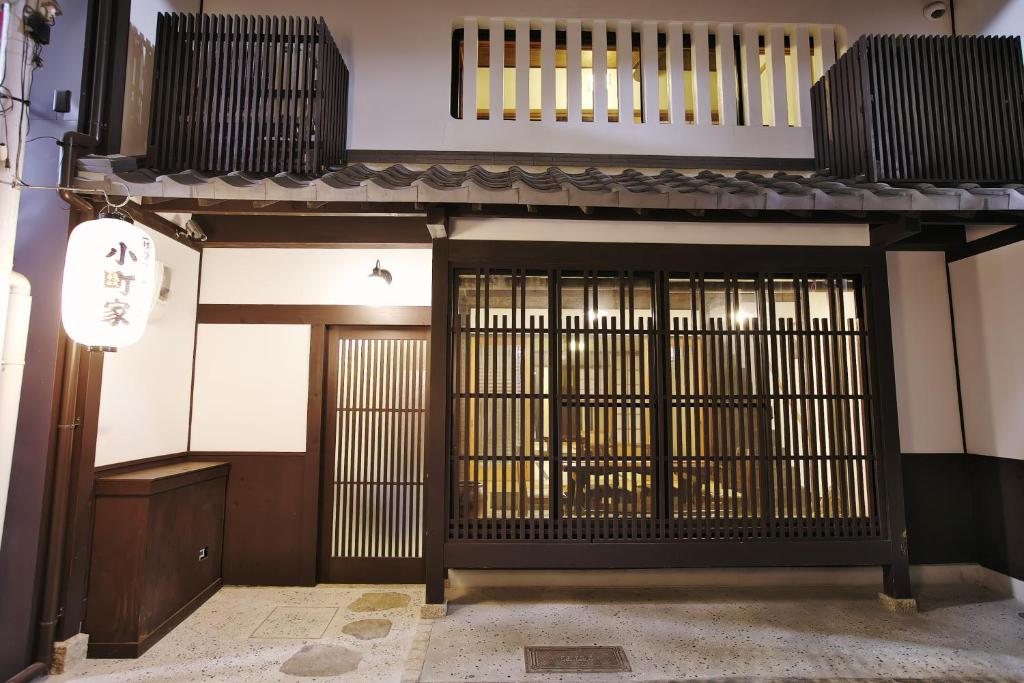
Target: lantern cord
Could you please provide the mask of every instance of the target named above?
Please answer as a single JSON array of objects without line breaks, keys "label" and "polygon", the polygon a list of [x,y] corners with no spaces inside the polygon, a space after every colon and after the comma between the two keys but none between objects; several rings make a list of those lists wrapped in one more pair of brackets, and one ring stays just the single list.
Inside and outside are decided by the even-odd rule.
[{"label": "lantern cord", "polygon": [[101,194],[108,208],[114,210],[122,208],[128,204],[131,200],[130,193],[130,189],[127,184],[119,181],[107,181],[113,184],[120,185],[125,188],[125,200],[118,204],[114,204],[110,199],[108,193],[105,189],[96,189],[56,186],[35,185],[26,183],[20,179],[16,179],[11,183],[14,187],[22,189],[45,190],[66,191],[81,194]]}]

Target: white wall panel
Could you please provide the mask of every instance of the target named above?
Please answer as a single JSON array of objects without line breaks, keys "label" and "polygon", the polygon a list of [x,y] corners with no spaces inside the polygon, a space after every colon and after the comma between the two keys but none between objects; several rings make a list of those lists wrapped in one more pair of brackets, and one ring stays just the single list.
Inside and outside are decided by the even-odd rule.
[{"label": "white wall panel", "polygon": [[96,466],[180,452],[187,450],[192,362],[200,254],[164,236],[147,229],[153,238],[158,260],[171,268],[171,290],[167,303],[159,303],[143,337],[137,344],[108,354],[104,358],[96,450]]},{"label": "white wall panel", "polygon": [[565,241],[688,244],[812,245],[823,246],[865,246],[871,243],[867,225],[815,224],[716,223],[707,222],[679,223],[663,221],[600,221],[484,218],[455,218],[450,239],[479,240]]},{"label": "white wall panel", "polygon": [[131,3],[128,49],[125,76],[125,103],[122,119],[122,154],[141,155],[146,153],[152,89],[157,14],[164,12],[176,12],[197,13],[202,5],[201,0],[136,0]]},{"label": "white wall panel", "polygon": [[297,0],[286,7],[276,0],[207,0],[202,7],[206,13],[323,15],[351,71],[349,146],[353,149],[432,149],[643,154],[730,155],[811,156],[810,131],[784,128],[779,131],[752,130],[753,136],[724,131],[691,130],[682,135],[670,126],[650,126],[647,134],[637,135],[636,126],[569,122],[508,122],[497,130],[483,122],[456,122],[450,117],[451,31],[464,17],[551,18],[581,20],[586,27],[596,19],[613,20],[608,27],[615,31],[617,19],[667,22],[750,22],[788,24],[841,24],[851,41],[863,33],[949,33],[949,21],[929,22],[922,16],[922,3],[872,0],[851,3],[793,0],[754,3],[749,0],[694,0],[687,2],[640,0],[624,4],[615,0],[596,0],[557,5],[543,0],[521,0],[514,3],[481,2],[477,0],[399,1],[385,13],[377,3],[340,0],[331,3]]},{"label": "white wall panel", "polygon": [[958,355],[968,453],[1024,460],[1024,354],[1021,350],[1024,337],[1024,266],[1024,241],[1013,244],[950,264]]},{"label": "white wall panel", "polygon": [[[329,305],[397,305],[430,306],[431,272],[431,249],[283,249],[217,248],[204,251],[200,302],[215,304],[306,304]],[[375,295],[369,285],[369,275],[378,258],[383,268],[391,271],[394,282],[379,295]]]},{"label": "white wall panel", "polygon": [[944,253],[938,252],[890,252],[887,258],[901,450],[905,453],[944,453],[963,452],[957,391],[952,329]]},{"label": "white wall panel", "polygon": [[197,331],[191,449],[196,451],[277,452],[303,452],[306,448],[306,434],[310,346],[310,327],[306,325],[268,325],[258,324],[220,325],[200,324]]}]

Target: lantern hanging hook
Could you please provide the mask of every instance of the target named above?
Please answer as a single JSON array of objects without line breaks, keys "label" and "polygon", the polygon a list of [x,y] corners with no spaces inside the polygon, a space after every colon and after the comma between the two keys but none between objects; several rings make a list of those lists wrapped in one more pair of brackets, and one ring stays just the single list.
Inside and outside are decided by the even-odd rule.
[{"label": "lantern hanging hook", "polygon": [[120,209],[127,205],[130,201],[130,189],[125,183],[118,181],[110,181],[114,184],[122,185],[125,189],[125,194],[124,199],[121,203],[117,204],[112,203],[106,190],[102,189],[101,190],[102,195],[107,205],[107,208],[114,210]]},{"label": "lantern hanging hook", "polygon": [[102,195],[106,204],[105,208],[100,213],[101,216],[115,218],[130,223],[134,223],[134,220],[130,217],[128,213],[122,210],[130,201],[130,188],[124,183],[117,181],[111,181],[125,187],[125,193],[124,200],[118,204],[114,204],[111,200],[106,190],[100,189]]}]

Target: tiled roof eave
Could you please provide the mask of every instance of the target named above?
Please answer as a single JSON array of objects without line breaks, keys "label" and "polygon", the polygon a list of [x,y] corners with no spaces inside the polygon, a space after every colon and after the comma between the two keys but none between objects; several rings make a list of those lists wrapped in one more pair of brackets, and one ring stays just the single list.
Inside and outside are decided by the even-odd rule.
[{"label": "tiled roof eave", "polygon": [[148,198],[176,198],[218,201],[225,200],[335,202],[448,203],[598,207],[616,207],[634,209],[834,211],[859,212],[983,211],[1024,212],[1024,183],[985,188],[972,183],[941,187],[930,184],[901,187],[818,176],[800,176],[784,173],[766,175],[744,172],[728,175],[706,171],[691,175],[668,169],[656,173],[627,169],[615,174],[596,168],[574,173],[555,167],[533,172],[514,166],[496,171],[477,166],[461,170],[436,165],[417,171],[397,164],[379,169],[356,163],[311,180],[285,174],[263,178],[240,173],[213,176],[192,171],[162,175],[146,169],[106,173],[100,178],[76,178],[76,186],[123,194],[126,186],[131,195]]}]

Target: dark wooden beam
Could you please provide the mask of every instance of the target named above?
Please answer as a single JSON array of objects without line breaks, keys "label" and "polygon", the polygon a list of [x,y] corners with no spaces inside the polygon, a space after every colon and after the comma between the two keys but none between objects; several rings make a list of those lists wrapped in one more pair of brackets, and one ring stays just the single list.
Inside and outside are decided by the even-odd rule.
[{"label": "dark wooden beam", "polygon": [[448,237],[448,223],[446,210],[442,207],[436,206],[432,206],[427,209],[427,214],[426,221],[428,233],[431,239],[443,239]]},{"label": "dark wooden beam", "polygon": [[151,229],[179,242],[185,246],[197,251],[201,251],[201,243],[191,241],[185,237],[185,231],[174,223],[152,211],[147,209],[132,201],[121,208],[135,221],[142,224]]},{"label": "dark wooden beam", "polygon": [[1024,224],[1020,224],[963,244],[947,252],[947,263],[957,261],[1024,240]]},{"label": "dark wooden beam", "polygon": [[[633,220],[687,222],[733,222],[879,224],[895,223],[907,218],[915,218],[932,225],[995,224],[1013,224],[1024,221],[1024,211],[971,211],[968,217],[945,211],[880,211],[818,210],[795,213],[791,210],[749,210],[745,213],[732,209],[646,209],[641,216],[632,208],[617,207],[536,205],[534,213],[522,204],[444,204],[446,219],[470,216],[475,217],[629,221]],[[223,200],[211,206],[193,198],[143,198],[143,205],[166,213],[177,212],[198,215],[281,216],[344,216],[364,218],[396,217],[416,217],[423,223],[426,219],[425,211],[413,202],[326,202],[282,201],[260,208],[251,200]]]},{"label": "dark wooden beam", "polygon": [[888,250],[907,251],[946,251],[963,245],[966,241],[964,226],[939,225],[935,226],[924,225],[919,233],[910,236],[890,246]]},{"label": "dark wooden beam", "polygon": [[430,236],[425,228],[425,219],[421,217],[296,216],[256,215],[202,215],[194,219],[208,235],[206,247],[334,246],[340,244],[351,244],[389,246],[416,246],[429,247]]},{"label": "dark wooden beam", "polygon": [[870,225],[871,242],[872,246],[887,247],[908,238],[918,235],[921,231],[921,225],[919,219],[909,218],[905,218],[892,222]]},{"label": "dark wooden beam", "polygon": [[334,325],[403,326],[430,326],[430,306],[392,306],[306,305],[236,304],[198,304],[196,324],[311,324]]}]

